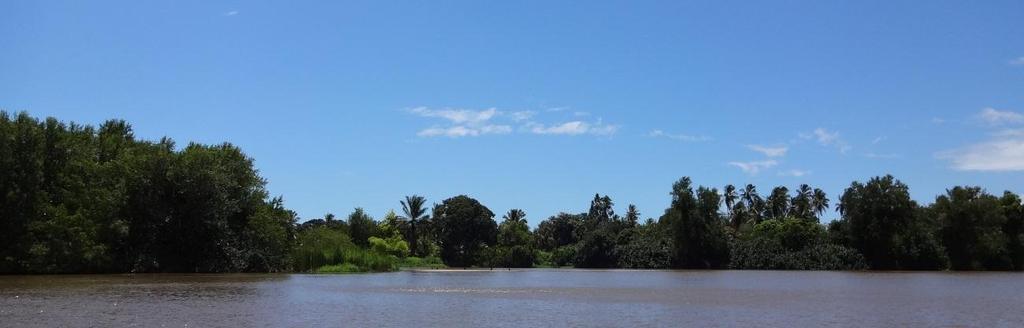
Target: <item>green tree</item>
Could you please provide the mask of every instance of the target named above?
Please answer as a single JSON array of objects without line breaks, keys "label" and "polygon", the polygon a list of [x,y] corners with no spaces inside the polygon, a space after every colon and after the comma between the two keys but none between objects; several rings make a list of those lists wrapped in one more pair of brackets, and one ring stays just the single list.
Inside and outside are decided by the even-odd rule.
[{"label": "green tree", "polygon": [[939,196],[933,206],[934,211],[941,223],[940,233],[953,270],[999,269],[1004,270],[1012,269],[1013,263],[1007,248],[1007,239],[1002,230],[1007,221],[999,198],[985,192],[979,187],[958,187],[947,190],[946,195]]},{"label": "green tree", "polygon": [[673,241],[675,266],[685,268],[717,268],[724,267],[728,262],[728,247],[726,237],[722,228],[722,222],[717,212],[721,200],[717,190],[700,187],[695,195],[689,177],[684,177],[673,184],[671,205],[660,218],[659,223],[669,225]]},{"label": "green tree", "polygon": [[790,197],[788,193],[788,188],[781,186],[773,188],[773,189],[769,196],[765,199],[766,205],[764,216],[770,219],[780,219],[788,216],[790,207]]},{"label": "green tree", "polygon": [[347,222],[348,230],[353,242],[357,246],[365,248],[369,247],[369,238],[377,234],[377,225],[373,218],[367,214],[365,212],[362,208],[356,208],[348,217]]},{"label": "green tree", "polygon": [[869,266],[873,269],[888,270],[901,268],[898,259],[902,256],[897,245],[901,235],[910,227],[918,205],[910,197],[908,187],[890,175],[882,177],[874,177],[865,184],[853,182],[840,198],[838,208],[842,216],[842,223],[835,224],[835,233],[844,235],[838,240],[848,240],[850,246],[858,250],[865,258]]},{"label": "green tree", "polygon": [[538,248],[547,251],[553,251],[558,248],[569,245],[574,244],[578,241],[580,227],[586,216],[585,214],[576,214],[560,213],[543,221],[539,224],[535,234]]},{"label": "green tree", "polygon": [[441,257],[445,264],[454,267],[464,267],[473,266],[478,259],[478,253],[483,247],[495,245],[497,235],[497,224],[493,219],[494,215],[491,211],[476,200],[464,195],[460,195],[445,200],[434,208],[433,215],[436,238],[441,249]]},{"label": "green tree", "polygon": [[417,256],[425,256],[425,249],[420,242],[420,236],[423,232],[423,226],[425,221],[429,220],[429,215],[427,214],[426,201],[424,197],[416,195],[406,196],[404,201],[400,201],[404,216],[400,217],[406,222],[407,229],[406,238],[411,248],[412,255]]},{"label": "green tree", "polygon": [[525,218],[526,215],[524,211],[519,209],[512,209],[505,215],[502,223],[498,226],[497,243],[497,248],[495,253],[496,259],[495,266],[508,267],[532,267],[535,260],[534,241]]}]

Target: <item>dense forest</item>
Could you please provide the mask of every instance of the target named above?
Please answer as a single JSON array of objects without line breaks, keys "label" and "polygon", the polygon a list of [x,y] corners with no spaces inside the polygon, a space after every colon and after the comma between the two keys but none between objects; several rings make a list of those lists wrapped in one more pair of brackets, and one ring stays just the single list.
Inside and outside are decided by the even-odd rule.
[{"label": "dense forest", "polygon": [[659,217],[644,219],[633,204],[620,216],[611,197],[595,194],[586,213],[560,213],[543,220],[531,231],[524,210],[510,209],[496,222],[496,214],[478,201],[462,194],[430,205],[422,196],[407,196],[398,202],[400,212],[389,211],[378,220],[358,207],[343,220],[330,214],[303,222],[277,198],[271,198],[251,159],[235,146],[190,144],[183,148],[166,138],[156,142],[136,139],[126,121],[110,120],[96,128],[52,119],[39,120],[27,114],[0,112],[0,273],[173,272],[333,272],[388,271],[403,267],[536,267],[637,268],[885,270],[1024,270],[1024,206],[1019,196],[1008,191],[997,197],[978,187],[956,186],[925,206],[910,199],[908,186],[891,176],[874,177],[865,182],[852,182],[834,205],[842,217],[825,225],[819,218],[833,207],[824,191],[802,184],[792,191],[780,185],[761,196],[755,186],[695,187],[687,176],[670,185],[671,204]]}]

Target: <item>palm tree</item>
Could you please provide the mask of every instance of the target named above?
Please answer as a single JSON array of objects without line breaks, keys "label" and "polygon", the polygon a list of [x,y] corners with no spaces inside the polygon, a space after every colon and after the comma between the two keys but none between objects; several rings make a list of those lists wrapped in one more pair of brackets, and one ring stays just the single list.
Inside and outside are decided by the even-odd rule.
[{"label": "palm tree", "polygon": [[634,204],[628,204],[627,211],[625,215],[626,222],[632,226],[635,226],[638,222],[640,215],[639,211]]},{"label": "palm tree", "polygon": [[812,194],[812,206],[813,210],[817,215],[820,222],[820,217],[829,207],[829,200],[825,192],[821,189],[815,188]]},{"label": "palm tree", "polygon": [[526,223],[525,217],[526,215],[524,211],[520,209],[510,209],[504,216],[505,221],[512,223],[521,223],[519,222]]},{"label": "palm tree", "polygon": [[723,195],[725,204],[731,216],[732,216],[734,206],[736,201],[739,197],[737,193],[734,185],[729,184],[724,187],[724,191]]},{"label": "palm tree", "polygon": [[801,218],[811,218],[813,215],[813,209],[812,202],[813,192],[810,186],[806,184],[801,184],[792,200],[792,209],[791,213]]},{"label": "palm tree", "polygon": [[755,186],[749,183],[744,189],[741,194],[741,198],[745,204],[748,211],[752,214],[754,223],[759,223],[760,221],[763,204],[763,199],[758,194]]},{"label": "palm tree", "polygon": [[404,215],[402,219],[408,222],[409,232],[407,237],[412,255],[422,256],[418,242],[417,227],[425,221],[429,219],[425,205],[427,200],[423,197],[416,194],[411,196],[406,196],[404,201],[400,201]]},{"label": "palm tree", "polygon": [[779,186],[774,188],[767,199],[769,216],[773,219],[780,219],[788,215],[787,210],[789,209],[790,199],[787,188],[783,186]]}]

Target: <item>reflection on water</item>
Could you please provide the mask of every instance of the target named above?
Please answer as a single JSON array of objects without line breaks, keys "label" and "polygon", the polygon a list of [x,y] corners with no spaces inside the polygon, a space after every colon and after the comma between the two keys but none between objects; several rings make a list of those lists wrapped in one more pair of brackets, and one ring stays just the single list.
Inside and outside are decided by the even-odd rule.
[{"label": "reflection on water", "polygon": [[935,326],[1024,327],[1024,275],[1013,273],[860,273],[826,272],[529,270],[516,271],[403,272],[360,275],[290,275],[262,274],[190,275],[165,274],[142,275],[0,276],[0,327],[94,326],[189,327],[249,327],[370,326],[374,327],[479,326],[771,326]]}]

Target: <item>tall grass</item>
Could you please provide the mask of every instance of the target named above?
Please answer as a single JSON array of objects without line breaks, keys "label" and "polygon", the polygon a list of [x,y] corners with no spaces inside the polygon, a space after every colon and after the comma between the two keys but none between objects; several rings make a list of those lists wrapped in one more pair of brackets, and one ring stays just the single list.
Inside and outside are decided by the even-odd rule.
[{"label": "tall grass", "polygon": [[398,257],[360,248],[352,243],[344,233],[323,228],[317,228],[299,235],[299,243],[292,255],[292,263],[296,272],[377,272],[394,271],[398,269]]}]

